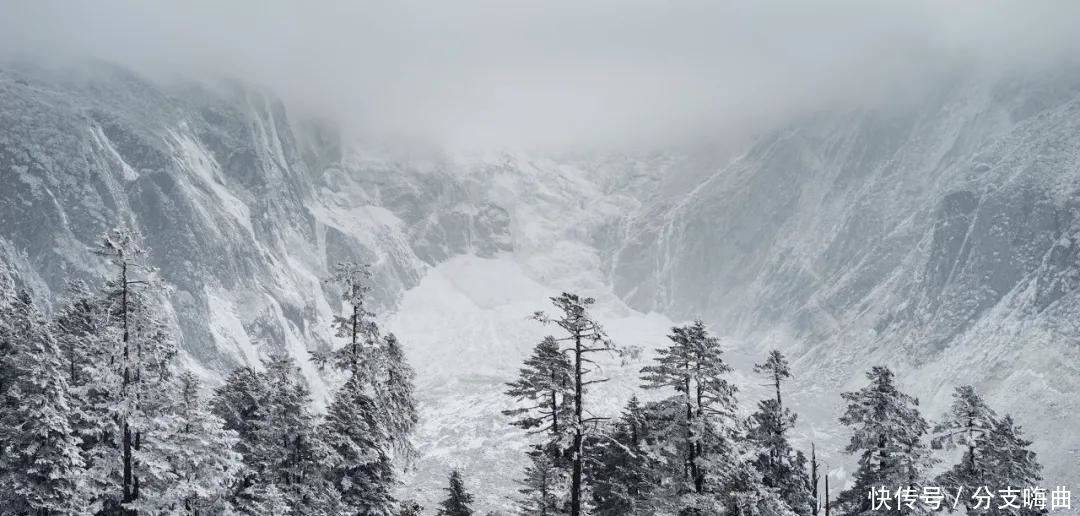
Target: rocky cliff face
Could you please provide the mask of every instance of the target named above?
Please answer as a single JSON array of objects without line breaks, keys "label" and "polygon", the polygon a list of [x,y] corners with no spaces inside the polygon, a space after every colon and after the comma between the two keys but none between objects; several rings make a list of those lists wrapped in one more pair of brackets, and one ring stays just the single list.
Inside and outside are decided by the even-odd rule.
[{"label": "rocky cliff face", "polygon": [[164,278],[176,288],[169,300],[182,330],[183,347],[195,362],[217,372],[252,358],[256,341],[298,350],[328,344],[328,334],[320,325],[329,314],[328,295],[318,283],[330,264],[347,258],[376,264],[377,296],[383,307],[391,307],[403,290],[416,285],[425,267],[456,254],[471,252],[486,256],[508,248],[506,211],[475,197],[446,171],[393,163],[358,163],[364,172],[346,171],[337,136],[319,127],[292,123],[279,102],[242,88],[166,90],[108,65],[89,64],[57,71],[18,66],[0,72],[0,170],[4,187],[0,194],[1,236],[48,295],[61,293],[65,276],[100,276],[104,271],[87,249],[105,229],[124,223],[140,229]]},{"label": "rocky cliff face", "polygon": [[[83,278],[97,284],[109,271],[89,250],[105,230],[122,224],[139,229],[163,278],[174,287],[165,304],[176,325],[185,362],[212,380],[241,363],[257,364],[261,353],[285,351],[306,362],[308,351],[335,345],[328,324],[340,301],[321,281],[335,261],[352,260],[373,264],[376,311],[391,317],[387,328],[399,333],[416,368],[425,417],[420,446],[428,452],[416,469],[425,474],[405,490],[438,496],[448,462],[489,473],[491,503],[502,503],[514,489],[516,447],[503,445],[493,456],[484,449],[493,441],[525,443],[501,418],[502,386],[543,332],[524,320],[562,286],[604,295],[603,259],[594,242],[615,237],[609,229],[640,205],[635,196],[662,174],[665,158],[656,158],[657,165],[618,159],[579,160],[574,163],[503,154],[479,157],[389,158],[348,142],[330,128],[291,119],[279,101],[238,84],[166,88],[108,64],[84,63],[55,69],[21,65],[0,67],[0,259],[12,264],[43,300],[61,296],[66,278]],[[309,364],[304,367],[317,398],[325,397],[329,385]],[[427,288],[402,308],[402,296],[438,268]]]},{"label": "rocky cliff face", "polygon": [[[418,371],[425,416],[417,439],[425,455],[405,490],[410,497],[434,498],[448,465],[463,467],[484,485],[484,504],[498,506],[514,493],[524,439],[501,420],[502,386],[543,331],[523,319],[559,289],[576,289],[601,299],[601,315],[621,344],[655,347],[672,321],[700,316],[731,339],[735,360],[748,362],[775,345],[794,356],[802,442],[817,440],[819,453],[841,449],[844,435],[835,425],[840,391],[862,384],[861,371],[881,362],[895,367],[932,418],[942,410],[956,384],[974,383],[1003,411],[1012,412],[1036,441],[1051,482],[1074,482],[1078,419],[1080,312],[1080,74],[986,80],[965,77],[902,107],[827,114],[805,119],[763,138],[738,159],[718,170],[681,156],[546,159],[510,154],[477,157],[399,158],[365,152],[327,127],[292,119],[279,101],[238,85],[168,89],[107,65],[96,63],[58,69],[10,65],[0,71],[0,252],[44,298],[61,294],[65,277],[101,278],[107,270],[87,249],[104,230],[121,223],[141,229],[164,278],[176,287],[169,297],[187,362],[212,377],[273,348],[305,357],[308,350],[334,345],[327,324],[338,302],[320,282],[332,263],[349,259],[374,263],[378,309],[403,340]],[[638,364],[612,364],[600,410],[613,411],[635,387]],[[317,395],[326,392],[320,375],[307,369]]]},{"label": "rocky cliff face", "polygon": [[[1078,246],[1080,223],[1080,78],[1072,71],[1052,76],[987,80],[962,79],[905,108],[835,114],[805,120],[763,139],[733,164],[716,172],[688,195],[655,203],[632,223],[631,235],[613,259],[613,286],[634,308],[664,312],[676,318],[702,316],[739,341],[745,351],[759,355],[767,346],[779,346],[796,355],[806,405],[839,405],[835,392],[863,383],[860,372],[879,362],[899,369],[913,394],[923,399],[929,417],[940,415],[954,386],[969,382],[990,395],[1003,411],[1013,412],[1035,438],[1050,479],[1073,480],[1079,437],[1054,430],[1076,425],[1080,327],[1075,323],[1080,304]],[[824,435],[836,410],[810,415],[808,422]]]}]

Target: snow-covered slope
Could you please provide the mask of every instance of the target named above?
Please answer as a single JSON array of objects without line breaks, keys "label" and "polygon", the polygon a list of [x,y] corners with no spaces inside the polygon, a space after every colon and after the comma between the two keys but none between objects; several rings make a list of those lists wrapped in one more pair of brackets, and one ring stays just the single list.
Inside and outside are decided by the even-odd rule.
[{"label": "snow-covered slope", "polygon": [[[435,494],[449,463],[466,466],[484,480],[489,503],[497,504],[513,493],[524,437],[507,426],[498,413],[507,406],[502,387],[544,330],[525,318],[563,288],[598,296],[616,328],[626,328],[631,341],[663,336],[668,321],[629,310],[606,288],[604,241],[616,239],[623,219],[641,206],[636,197],[655,183],[669,160],[661,156],[643,160],[624,158],[559,161],[508,154],[462,158],[392,159],[359,145],[343,144],[333,129],[290,119],[281,103],[237,84],[167,89],[104,63],[86,63],[60,69],[25,66],[0,67],[0,250],[46,300],[62,294],[64,278],[81,277],[99,282],[107,269],[88,249],[102,232],[121,223],[140,228],[164,279],[175,287],[168,299],[187,364],[213,379],[240,363],[257,363],[260,354],[283,349],[305,362],[309,351],[334,345],[328,326],[338,301],[321,282],[334,262],[350,259],[374,264],[376,310],[386,315],[386,328],[399,333],[419,376],[425,423],[417,442],[424,451],[414,481],[403,491]],[[305,368],[317,396],[324,396],[328,386],[312,367]],[[516,442],[484,451],[484,442]],[[614,411],[624,396],[609,399]]]},{"label": "snow-covered slope", "polygon": [[[0,252],[44,298],[60,294],[65,276],[100,278],[106,269],[86,250],[99,233],[121,222],[141,228],[165,279],[176,287],[169,299],[188,362],[212,377],[273,347],[299,356],[334,343],[327,326],[337,302],[320,282],[330,265],[345,258],[374,263],[377,305],[387,327],[399,334],[419,375],[423,419],[417,438],[423,455],[402,494],[431,501],[450,465],[463,467],[489,507],[505,504],[514,491],[524,437],[504,424],[502,386],[545,330],[525,318],[560,290],[571,289],[599,298],[599,316],[620,344],[659,346],[670,323],[701,316],[735,348],[730,356],[744,373],[767,347],[778,346],[793,355],[797,384],[791,394],[801,412],[800,444],[813,440],[834,465],[845,434],[835,426],[840,391],[862,385],[861,371],[877,363],[890,364],[935,417],[957,383],[973,383],[1024,425],[1047,466],[1047,485],[1076,482],[1079,375],[1080,237],[1080,76],[1066,71],[1052,77],[982,78],[960,74],[953,83],[897,108],[821,114],[768,135],[728,166],[713,170],[688,157],[656,155],[553,159],[517,154],[401,158],[343,141],[332,128],[293,119],[275,99],[236,84],[166,89],[108,65],[92,63],[58,69],[13,65],[0,68]],[[636,384],[637,364],[610,363],[599,411],[614,412]],[[747,407],[759,396],[753,381],[741,380]],[[321,377],[307,370],[317,392],[326,392]]]},{"label": "snow-covered slope", "polygon": [[[520,364],[549,330],[528,317],[533,311],[550,309],[547,297],[559,294],[557,290],[537,282],[508,253],[492,258],[458,256],[430,270],[417,287],[406,291],[398,311],[387,322],[409,346],[409,358],[417,367],[421,397],[421,422],[416,437],[422,455],[402,492],[430,507],[442,496],[448,470],[460,468],[475,488],[477,499],[485,508],[508,507],[517,488],[514,480],[520,477],[529,440],[525,433],[509,426],[501,411],[511,406],[503,394],[505,382],[514,379]],[[648,348],[662,342],[672,322],[659,315],[643,315],[626,308],[621,302],[609,296],[595,311],[616,343],[626,346],[636,345]],[[604,373],[613,380],[596,388],[593,411],[598,414],[616,414],[637,388],[637,371],[643,364],[610,356],[604,364]]]},{"label": "snow-covered slope", "polygon": [[761,140],[742,157],[699,184],[689,195],[656,202],[639,216],[613,263],[615,291],[638,309],[660,311],[676,318],[699,314],[756,354],[775,344],[795,355],[801,405],[826,409],[809,411],[804,421],[826,428],[835,420],[839,392],[864,383],[861,372],[876,364],[889,364],[925,406],[927,417],[939,417],[955,385],[974,383],[1002,411],[1013,413],[1037,444],[1049,483],[1076,483],[1080,417],[1079,364],[1080,238],[1080,79],[1072,69],[1052,76],[997,78],[965,76],[914,103],[888,109],[826,114],[796,123]]}]

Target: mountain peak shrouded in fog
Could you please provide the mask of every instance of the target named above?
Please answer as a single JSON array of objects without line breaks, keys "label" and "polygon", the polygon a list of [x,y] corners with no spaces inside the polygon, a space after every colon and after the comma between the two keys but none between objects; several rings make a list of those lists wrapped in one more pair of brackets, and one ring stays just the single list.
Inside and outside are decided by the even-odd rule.
[{"label": "mountain peak shrouded in fog", "polygon": [[855,0],[735,2],[676,1],[514,2],[471,0],[460,2],[302,2],[282,1],[260,2],[258,8],[203,0],[170,4],[111,0],[89,3],[4,1],[0,7],[0,54],[40,56],[91,55],[164,78],[229,75],[273,88],[292,105],[335,118],[367,139],[417,141],[444,147],[478,149],[513,147],[535,149],[661,147],[706,141],[745,139],[797,114],[831,108],[861,106],[912,94],[960,66],[980,72],[1055,64],[1078,46],[1073,21],[1080,19],[1080,5],[1060,2],[957,1],[861,2]]},{"label": "mountain peak shrouded in fog", "polygon": [[[146,293],[144,329],[167,328],[177,368],[192,373],[175,387],[207,433],[197,455],[236,463],[228,454],[214,453],[236,436],[216,432],[194,394],[201,381],[218,392],[213,417],[243,416],[245,460],[260,470],[264,453],[304,457],[266,485],[227,495],[256,501],[248,513],[283,514],[282,505],[307,503],[293,474],[326,467],[361,506],[367,473],[383,477],[371,491],[385,505],[391,488],[412,514],[448,498],[447,472],[459,470],[454,511],[506,509],[516,503],[522,480],[536,482],[568,457],[557,430],[546,444],[508,424],[506,388],[544,336],[567,329],[538,313],[566,291],[596,300],[582,303],[620,351],[589,366],[586,410],[570,410],[568,386],[526,372],[524,392],[550,392],[563,428],[614,428],[605,453],[615,477],[632,482],[637,417],[679,421],[677,367],[643,392],[641,370],[665,353],[691,357],[724,378],[696,378],[737,398],[705,409],[732,423],[734,431],[749,416],[778,453],[804,451],[826,460],[839,491],[860,458],[844,453],[843,392],[857,405],[881,384],[906,417],[885,430],[910,444],[952,405],[955,391],[1002,414],[980,429],[1038,453],[1048,487],[1080,480],[1080,3],[957,1],[0,2],[0,331],[53,332],[46,321],[98,309],[71,302],[105,285],[116,299],[119,256],[97,256],[98,235],[127,225],[148,252],[136,286],[169,286]],[[83,336],[55,324],[59,339],[25,337],[41,345],[19,358],[19,371],[40,371],[55,384],[120,379],[119,362],[88,356],[108,377],[43,360],[63,350],[73,362]],[[665,427],[671,450],[661,452],[662,467],[689,471],[694,428],[721,423],[708,419]],[[394,470],[361,442],[383,425],[396,430],[383,444],[415,462]],[[319,420],[336,430],[331,462],[307,437]],[[233,411],[250,393],[274,399],[281,412]],[[752,371],[774,349],[778,365],[768,386]],[[362,373],[363,346],[386,351],[371,362],[386,375]],[[408,410],[375,410],[367,386]],[[104,443],[93,436],[81,452],[115,470],[120,461],[86,452]],[[160,477],[147,484],[148,493],[185,485]],[[737,463],[710,451],[701,463]],[[157,436],[182,435],[181,426],[157,428]],[[378,466],[366,473],[351,469],[354,460]],[[120,331],[97,328],[114,345]]]}]

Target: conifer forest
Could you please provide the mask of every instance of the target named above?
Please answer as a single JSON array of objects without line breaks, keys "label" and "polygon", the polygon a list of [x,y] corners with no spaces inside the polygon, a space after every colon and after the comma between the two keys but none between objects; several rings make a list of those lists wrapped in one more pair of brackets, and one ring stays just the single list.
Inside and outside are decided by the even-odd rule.
[{"label": "conifer forest", "polygon": [[1080,0],[0,0],[0,516],[1075,516],[1080,508]]},{"label": "conifer forest", "polygon": [[[469,516],[477,513],[469,485],[459,470],[448,471],[444,500],[430,509],[395,493],[398,473],[416,454],[410,435],[418,419],[413,372],[395,335],[379,327],[368,303],[370,272],[365,264],[339,263],[325,281],[340,293],[341,309],[331,323],[339,344],[335,349],[310,353],[309,363],[335,378],[337,386],[324,410],[317,409],[295,358],[269,354],[258,364],[237,368],[211,389],[179,361],[171,324],[157,302],[170,287],[159,279],[137,234],[117,228],[103,236],[94,252],[110,265],[112,277],[100,285],[71,281],[62,301],[48,315],[9,267],[0,269],[0,396],[4,514],[20,515],[410,515]],[[765,399],[741,400],[720,342],[701,321],[674,327],[652,361],[640,369],[641,398],[634,395],[619,414],[596,415],[590,386],[606,380],[595,357],[625,353],[591,312],[593,298],[564,293],[549,299],[550,309],[530,316],[551,330],[522,365],[517,379],[506,384],[507,422],[527,433],[533,445],[524,456],[516,513],[524,516],[587,515],[875,515],[869,495],[880,486],[903,490],[933,486],[950,492],[1038,485],[1042,469],[1019,425],[1007,414],[997,414],[971,386],[957,386],[948,412],[931,421],[921,414],[918,399],[900,390],[892,370],[879,365],[866,372],[865,388],[840,394],[845,405],[839,420],[851,435],[843,451],[858,459],[853,484],[829,494],[815,446],[800,450],[788,440],[799,409],[783,403],[792,368],[780,351],[769,351],[752,372],[774,390]],[[947,465],[938,450],[955,450],[962,454]],[[933,511],[913,505],[899,513],[928,515]],[[983,514],[973,500],[959,499],[974,514]],[[1041,514],[1034,508],[999,514]]]}]

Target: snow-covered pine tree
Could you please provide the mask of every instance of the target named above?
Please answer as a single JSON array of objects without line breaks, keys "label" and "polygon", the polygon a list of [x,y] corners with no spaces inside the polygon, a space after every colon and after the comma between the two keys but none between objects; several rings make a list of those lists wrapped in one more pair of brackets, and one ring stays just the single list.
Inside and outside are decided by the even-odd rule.
[{"label": "snow-covered pine tree", "polygon": [[132,505],[143,513],[166,516],[214,515],[227,513],[229,507],[227,497],[228,489],[242,468],[242,457],[233,448],[237,440],[235,432],[224,429],[222,420],[211,413],[202,397],[200,382],[191,372],[185,372],[169,383],[169,405],[151,420],[144,441],[136,455],[140,464],[145,465],[140,487],[143,495]]},{"label": "snow-covered pine tree", "polygon": [[628,403],[619,419],[604,438],[599,440],[596,460],[589,474],[592,479],[593,514],[600,516],[648,515],[656,512],[653,504],[648,503],[654,491],[659,485],[658,469],[648,448],[650,430],[645,409],[635,395]]},{"label": "snow-covered pine tree", "polygon": [[771,350],[765,362],[761,364],[755,364],[754,368],[754,372],[765,376],[768,381],[772,384],[775,390],[775,398],[778,405],[782,405],[782,399],[781,382],[791,377],[790,367],[786,359],[780,351],[776,350]]},{"label": "snow-covered pine tree", "polygon": [[107,320],[99,298],[94,294],[86,283],[80,280],[68,281],[64,298],[55,316],[53,323],[53,331],[62,352],[69,385],[73,388],[87,384],[87,369],[94,367],[98,361],[100,344],[98,340],[105,331]]},{"label": "snow-covered pine tree", "polygon": [[375,383],[377,404],[380,411],[380,419],[385,427],[388,439],[397,459],[407,462],[411,461],[415,455],[410,436],[418,421],[418,415],[415,397],[415,372],[407,361],[400,343],[394,334],[390,333],[383,337],[382,351],[383,367]]},{"label": "snow-covered pine tree", "polygon": [[565,336],[554,340],[567,344],[563,352],[570,353],[573,372],[571,376],[572,398],[572,412],[570,416],[568,431],[572,440],[570,451],[571,472],[570,491],[570,516],[579,516],[583,513],[584,483],[583,470],[586,459],[584,443],[592,425],[604,419],[586,416],[586,392],[588,385],[602,382],[607,379],[589,377],[595,370],[585,366],[594,363],[588,356],[598,353],[613,353],[616,348],[601,326],[589,313],[589,308],[595,303],[595,299],[568,293],[549,298],[558,311],[554,318],[541,311],[533,314],[533,318],[545,324],[553,324],[565,331]]},{"label": "snow-covered pine tree", "polygon": [[338,493],[327,483],[326,474],[331,455],[313,410],[310,390],[294,359],[284,354],[272,356],[264,360],[265,392],[261,403],[266,419],[255,419],[255,467],[262,471],[261,480],[267,488],[271,483],[283,492],[294,514],[298,516],[332,514],[328,511],[339,506]]},{"label": "snow-covered pine tree", "polygon": [[250,367],[242,367],[233,371],[216,391],[212,403],[212,410],[223,422],[223,428],[236,433],[237,439],[234,449],[242,456],[243,470],[231,487],[228,498],[235,511],[243,513],[253,506],[286,504],[291,514],[304,515],[331,514],[340,506],[340,497],[327,478],[327,463],[331,457],[313,412],[310,393],[295,361],[289,356],[276,355],[264,359],[262,372]]},{"label": "snow-covered pine tree", "polygon": [[341,501],[348,514],[358,514],[376,516],[389,516],[393,514],[394,499],[389,490],[395,484],[393,467],[385,446],[387,439],[382,426],[376,417],[377,410],[372,399],[365,392],[364,379],[358,375],[350,376],[342,387],[336,391],[320,432],[328,449],[332,452],[329,467],[328,477],[333,486],[340,492]]},{"label": "snow-covered pine tree", "polygon": [[[953,402],[948,412],[934,428],[935,437],[932,442],[934,448],[962,449],[963,453],[959,462],[936,478],[935,484],[951,492],[961,489],[968,494],[984,486],[995,493],[1000,489],[1034,487],[1041,478],[1041,468],[1034,453],[1028,449],[1032,442],[1023,438],[1020,429],[1009,416],[1000,417],[985,403],[972,386],[959,386],[953,394]],[[963,501],[968,514],[991,515],[1029,515],[1040,514],[1036,509],[1012,508],[1000,509],[995,506],[988,510],[975,508],[975,501],[969,498]]]},{"label": "snow-covered pine tree", "polygon": [[811,513],[814,516],[818,515],[821,505],[821,500],[818,487],[820,482],[820,461],[818,461],[816,454],[816,444],[811,442],[810,472],[808,488],[810,490],[811,496],[814,502]]},{"label": "snow-covered pine tree", "polygon": [[[718,499],[723,508],[719,508],[707,497],[698,497],[692,498],[698,505],[690,507],[698,514],[736,514],[742,516],[795,516],[796,514],[781,497],[777,489],[767,487],[761,480],[760,475],[749,461],[736,462],[731,469],[725,488],[725,494]],[[744,443],[738,441],[735,447],[745,449]]]},{"label": "snow-covered pine tree", "polygon": [[[837,500],[842,509],[841,513],[852,516],[873,514],[871,502],[867,496],[871,489],[884,486],[894,491],[903,487],[911,487],[920,490],[924,483],[924,474],[934,461],[924,441],[929,426],[918,410],[918,400],[900,391],[896,385],[894,373],[886,367],[876,366],[866,374],[871,384],[859,391],[842,393],[842,397],[848,404],[839,421],[852,429],[852,438],[844,451],[859,456],[854,486],[840,494]],[[918,514],[926,508],[916,503],[916,509],[902,508],[900,514]]]},{"label": "snow-covered pine tree", "polygon": [[567,492],[568,476],[565,468],[560,467],[546,450],[540,449],[535,449],[529,452],[530,465],[525,469],[525,477],[519,492],[522,496],[519,505],[519,513],[523,516],[559,516],[564,514],[565,494]]},{"label": "snow-covered pine tree", "polygon": [[542,433],[547,436],[541,447],[550,455],[554,463],[558,464],[562,462],[564,444],[560,443],[572,416],[571,400],[573,395],[572,386],[573,367],[554,337],[547,336],[535,347],[531,356],[526,359],[517,379],[507,384],[506,394],[524,406],[502,411],[504,415],[514,418],[510,424],[534,433]]},{"label": "snow-covered pine tree", "polygon": [[[164,289],[156,277],[156,271],[147,261],[148,251],[139,246],[137,234],[119,227],[104,235],[94,253],[109,259],[117,275],[106,283],[104,300],[113,334],[114,356],[110,357],[112,369],[97,378],[99,386],[117,389],[108,410],[119,428],[120,472],[119,493],[106,494],[115,503],[132,507],[140,495],[140,467],[136,455],[147,436],[142,435],[151,419],[157,416],[165,401],[164,396],[171,371],[171,362],[176,353],[175,345],[164,324],[152,293]],[[123,509],[129,514],[135,511]],[[108,376],[118,377],[118,381]]]},{"label": "snow-covered pine tree", "polygon": [[65,295],[52,323],[53,331],[63,356],[65,372],[71,393],[73,427],[83,440],[85,447],[92,447],[97,440],[97,435],[102,424],[91,409],[91,398],[102,394],[90,391],[94,371],[102,367],[108,367],[107,361],[109,356],[105,348],[108,344],[108,316],[100,299],[82,280],[68,281]]},{"label": "snow-covered pine tree", "polygon": [[340,493],[342,502],[348,506],[361,508],[371,514],[389,514],[394,502],[389,493],[396,480],[391,461],[392,454],[409,461],[413,453],[409,435],[417,422],[413,371],[406,361],[399,342],[391,333],[383,338],[368,306],[370,273],[368,267],[351,263],[341,263],[336,266],[328,283],[341,289],[346,309],[343,315],[336,316],[333,323],[337,336],[348,340],[344,346],[319,359],[319,363],[330,363],[346,375],[345,384],[336,392],[326,421],[321,430],[329,451],[338,455],[327,461],[331,466],[327,478]]},{"label": "snow-covered pine tree", "polygon": [[438,511],[438,516],[472,516],[473,512],[471,505],[473,502],[473,496],[465,488],[463,479],[459,471],[455,469],[450,473],[448,487],[444,489],[447,493],[447,498],[440,502],[440,508]]},{"label": "snow-covered pine tree", "polygon": [[400,503],[400,507],[396,516],[422,516],[424,507],[414,500],[405,500]]},{"label": "snow-covered pine tree", "polygon": [[[647,389],[669,389],[677,393],[665,403],[672,413],[665,418],[669,423],[664,430],[670,433],[663,438],[672,443],[678,443],[677,448],[683,455],[679,462],[682,474],[672,482],[673,495],[680,497],[691,494],[700,496],[709,492],[719,492],[721,481],[730,474],[722,469],[730,466],[734,459],[730,456],[733,427],[731,423],[736,405],[735,394],[737,388],[724,377],[732,370],[724,361],[718,339],[709,335],[703,322],[697,321],[692,324],[673,328],[670,335],[671,345],[657,351],[656,364],[642,369],[643,387]],[[714,485],[708,485],[711,477]]]},{"label": "snow-covered pine tree", "polygon": [[[6,392],[14,382],[16,369],[14,361],[15,343],[15,335],[12,325],[11,306],[16,300],[17,293],[12,273],[5,262],[0,261],[0,314],[4,314],[0,319],[0,404],[7,403]],[[4,444],[0,442],[0,448]]]},{"label": "snow-covered pine tree", "polygon": [[284,501],[284,496],[274,483],[269,472],[270,456],[267,451],[271,446],[263,441],[270,434],[264,430],[269,418],[269,389],[267,377],[250,366],[242,366],[232,371],[223,384],[217,388],[211,402],[211,411],[222,420],[224,429],[236,433],[237,439],[233,448],[240,455],[243,468],[230,490],[229,501],[238,512],[245,507],[271,503],[279,497]]},{"label": "snow-covered pine tree", "polygon": [[0,490],[0,503],[5,513],[59,516],[82,514],[85,508],[81,487],[83,464],[79,446],[80,442],[69,424],[68,386],[62,357],[47,320],[34,304],[29,293],[23,291],[7,302],[0,302],[0,320],[4,321],[2,339],[12,346],[3,374],[9,378],[0,407],[0,476],[3,480]]},{"label": "snow-covered pine tree", "polygon": [[806,516],[811,513],[816,502],[813,498],[805,468],[806,460],[802,454],[794,451],[787,438],[787,431],[795,426],[796,416],[793,411],[783,406],[781,383],[792,376],[786,359],[779,351],[773,350],[769,354],[765,363],[754,365],[754,372],[763,375],[775,392],[775,397],[759,401],[757,411],[751,415],[747,425],[747,437],[758,449],[753,464],[760,473],[765,486],[777,490],[784,501],[798,514]]},{"label": "snow-covered pine tree", "polygon": [[83,496],[92,506],[100,508],[104,503],[119,503],[119,487],[122,481],[121,473],[113,467],[119,459],[115,440],[120,433],[117,424],[121,379],[115,365],[119,355],[119,329],[112,323],[110,311],[101,294],[93,291],[81,279],[67,282],[67,289],[52,322],[53,332],[61,349],[65,372],[69,386],[70,424],[81,441],[83,460],[89,472],[82,485],[85,492]]},{"label": "snow-covered pine tree", "polygon": [[234,505],[233,514],[240,516],[265,516],[269,515],[280,516],[289,516],[293,514],[292,509],[284,494],[274,483],[267,484],[255,484],[245,488],[237,499],[243,501]]},{"label": "snow-covered pine tree", "polygon": [[374,315],[367,307],[370,290],[369,284],[371,275],[369,266],[348,262],[336,264],[330,277],[324,282],[341,290],[341,298],[346,305],[344,313],[334,316],[332,323],[336,336],[348,340],[344,346],[328,353],[313,353],[313,360],[320,365],[331,364],[337,369],[354,374],[361,374],[361,370],[372,366],[372,351],[380,347],[380,334],[378,326],[373,319]]}]

